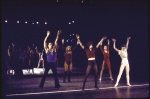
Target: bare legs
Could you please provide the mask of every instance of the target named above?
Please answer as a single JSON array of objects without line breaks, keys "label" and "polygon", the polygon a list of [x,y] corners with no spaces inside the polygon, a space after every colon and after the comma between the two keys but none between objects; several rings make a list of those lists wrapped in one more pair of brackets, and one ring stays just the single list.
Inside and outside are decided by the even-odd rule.
[{"label": "bare legs", "polygon": [[39,68],[41,62],[42,62],[43,70],[44,68],[44,60],[39,59],[37,68]]},{"label": "bare legs", "polygon": [[64,63],[65,72],[64,70],[64,77],[63,82],[65,83],[66,82],[65,79],[67,75],[68,67],[69,67],[69,68],[68,81],[68,82],[72,81],[69,79],[71,78],[72,70],[72,62],[69,63],[69,66],[68,65],[66,61]]}]

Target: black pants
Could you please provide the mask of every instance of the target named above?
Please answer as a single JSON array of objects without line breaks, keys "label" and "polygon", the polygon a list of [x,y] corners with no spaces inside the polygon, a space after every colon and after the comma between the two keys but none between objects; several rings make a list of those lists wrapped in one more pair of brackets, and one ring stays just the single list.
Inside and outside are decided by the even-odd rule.
[{"label": "black pants", "polygon": [[60,85],[58,79],[57,72],[56,63],[54,62],[46,62],[45,71],[41,81],[39,87],[43,88],[45,80],[49,70],[52,69],[53,74],[55,79],[55,87],[59,87]]},{"label": "black pants", "polygon": [[95,81],[95,87],[97,87],[97,65],[95,60],[88,60],[88,64],[85,77],[84,76],[83,88],[84,88],[87,77],[89,74],[92,67],[94,68],[95,73],[94,77]]}]

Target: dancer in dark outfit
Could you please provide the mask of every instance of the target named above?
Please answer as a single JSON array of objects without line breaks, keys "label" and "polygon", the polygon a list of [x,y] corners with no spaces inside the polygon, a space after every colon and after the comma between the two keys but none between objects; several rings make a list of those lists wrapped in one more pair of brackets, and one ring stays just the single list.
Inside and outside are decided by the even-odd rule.
[{"label": "dancer in dark outfit", "polygon": [[47,62],[45,67],[45,71],[41,81],[39,85],[40,88],[43,89],[44,83],[49,70],[52,69],[53,74],[55,79],[55,88],[60,88],[60,84],[59,83],[57,74],[56,61],[56,49],[58,41],[58,38],[61,32],[61,30],[58,30],[57,36],[55,40],[54,46],[51,45],[54,44],[50,42],[49,44],[48,42],[48,48],[46,43],[48,36],[49,38],[50,32],[51,31],[47,31],[47,36],[45,37],[44,44],[44,48],[47,55]]},{"label": "dancer in dark outfit", "polygon": [[87,46],[88,44],[88,49],[83,46],[79,38],[79,35],[76,35],[77,38],[79,43],[82,48],[83,49],[87,52],[86,53],[88,60],[88,64],[85,77],[84,76],[84,80],[82,90],[84,90],[86,80],[89,73],[92,67],[94,68],[95,72],[95,77],[94,75],[95,81],[95,88],[99,88],[97,86],[97,66],[95,58],[95,52],[99,46],[101,42],[105,39],[107,38],[105,37],[103,37],[100,42],[96,45],[96,48],[93,48],[93,42],[88,42]]},{"label": "dancer in dark outfit", "polygon": [[108,40],[108,45],[106,45],[108,46],[104,45],[104,51],[102,48],[102,43],[100,44],[100,48],[104,56],[104,59],[101,67],[102,67],[100,74],[100,79],[99,80],[101,81],[103,70],[106,69],[106,64],[107,64],[110,76],[110,79],[113,80],[111,70],[111,66],[109,58],[109,43],[110,43],[108,38],[107,42]]},{"label": "dancer in dark outfit", "polygon": [[72,81],[70,80],[72,72],[72,51],[74,51],[74,49],[75,49],[77,45],[74,45],[76,46],[72,49],[71,50],[71,46],[68,45],[65,50],[64,47],[64,39],[62,39],[62,47],[64,54],[65,58],[64,65],[65,70],[64,71],[64,77],[63,82],[65,83],[66,82],[65,79],[67,75],[68,67],[69,69],[68,78],[68,82]]}]

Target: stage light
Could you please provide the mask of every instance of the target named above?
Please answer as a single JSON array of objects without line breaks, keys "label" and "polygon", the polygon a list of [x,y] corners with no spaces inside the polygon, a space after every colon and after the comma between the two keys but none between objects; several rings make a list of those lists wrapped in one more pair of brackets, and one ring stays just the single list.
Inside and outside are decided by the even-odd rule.
[{"label": "stage light", "polygon": [[57,0],[56,0],[57,2],[59,1]]},{"label": "stage light", "polygon": [[74,35],[73,33],[72,35]]},{"label": "stage light", "polygon": [[71,24],[71,22],[68,23]]},{"label": "stage light", "polygon": [[27,24],[27,21],[24,22]]},{"label": "stage light", "polygon": [[70,36],[71,36],[71,35],[70,34]]},{"label": "stage light", "polygon": [[16,22],[19,23],[19,21]]},{"label": "stage light", "polygon": [[47,22],[44,23],[47,24]]},{"label": "stage light", "polygon": [[7,23],[7,20],[4,21]]},{"label": "stage light", "polygon": [[74,21],[71,22],[74,23]]},{"label": "stage light", "polygon": [[35,22],[38,24],[39,24],[39,22]]},{"label": "stage light", "polygon": [[83,0],[80,2],[83,3]]}]

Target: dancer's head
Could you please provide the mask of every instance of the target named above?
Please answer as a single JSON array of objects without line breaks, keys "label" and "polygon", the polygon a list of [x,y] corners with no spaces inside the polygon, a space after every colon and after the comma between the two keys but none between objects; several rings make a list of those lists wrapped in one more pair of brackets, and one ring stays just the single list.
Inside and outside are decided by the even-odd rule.
[{"label": "dancer's head", "polygon": [[105,44],[104,46],[104,50],[107,50],[107,46]]},{"label": "dancer's head", "polygon": [[124,51],[126,51],[126,45],[124,44],[121,45],[121,50]]},{"label": "dancer's head", "polygon": [[66,51],[71,51],[71,46],[67,45],[69,46],[66,46]]},{"label": "dancer's head", "polygon": [[53,45],[53,43],[52,42],[48,42],[48,49],[52,49]]},{"label": "dancer's head", "polygon": [[93,48],[94,43],[91,41],[87,43],[88,48],[91,49]]}]

